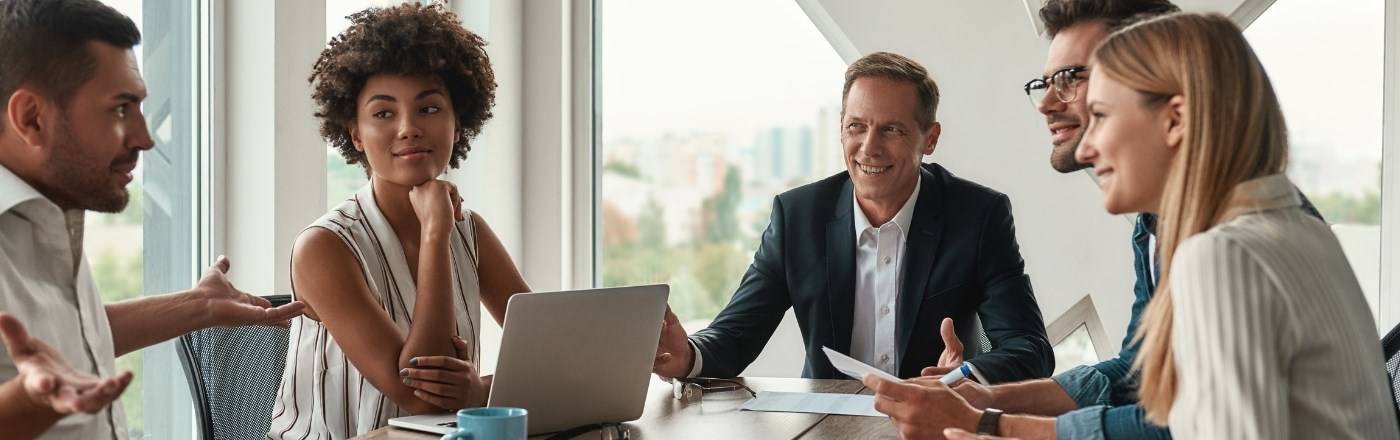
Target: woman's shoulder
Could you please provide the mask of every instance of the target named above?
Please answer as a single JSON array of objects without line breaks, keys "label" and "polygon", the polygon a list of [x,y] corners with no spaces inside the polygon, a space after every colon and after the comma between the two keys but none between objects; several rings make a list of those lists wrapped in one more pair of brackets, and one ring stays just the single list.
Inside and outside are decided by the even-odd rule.
[{"label": "woman's shoulder", "polygon": [[1172,282],[1177,283],[1179,278],[1184,278],[1193,283],[1226,283],[1230,280],[1248,279],[1276,281],[1277,271],[1286,268],[1289,263],[1287,256],[1297,254],[1289,248],[1307,240],[1304,236],[1313,232],[1291,226],[1285,221],[1267,215],[1252,214],[1239,217],[1192,236],[1182,242],[1174,254],[1172,264]]},{"label": "woman's shoulder", "polygon": [[349,231],[355,229],[363,220],[365,214],[360,202],[355,196],[351,196],[330,209],[308,226],[308,232],[315,228],[323,228],[332,231]]}]

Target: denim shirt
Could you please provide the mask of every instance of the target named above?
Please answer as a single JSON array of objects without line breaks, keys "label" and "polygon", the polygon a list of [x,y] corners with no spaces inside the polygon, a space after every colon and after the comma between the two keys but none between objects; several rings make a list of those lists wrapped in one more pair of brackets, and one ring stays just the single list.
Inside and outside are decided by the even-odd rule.
[{"label": "denim shirt", "polygon": [[[1134,299],[1130,319],[1119,354],[1114,358],[1092,365],[1083,365],[1064,372],[1053,378],[1074,401],[1079,408],[1056,418],[1057,439],[1088,439],[1101,440],[1136,439],[1171,439],[1168,428],[1150,424],[1137,400],[1137,377],[1131,370],[1132,362],[1139,348],[1133,339],[1143,312],[1155,291],[1159,272],[1151,253],[1152,236],[1156,229],[1156,217],[1150,214],[1140,214],[1137,219],[1132,237],[1135,276]],[[1303,210],[1321,220],[1321,215],[1300,191]]]}]

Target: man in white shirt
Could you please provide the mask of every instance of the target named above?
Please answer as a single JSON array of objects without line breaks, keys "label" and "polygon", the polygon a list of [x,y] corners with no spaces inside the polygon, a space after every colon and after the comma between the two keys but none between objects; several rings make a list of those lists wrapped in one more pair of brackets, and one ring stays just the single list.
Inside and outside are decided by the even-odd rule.
[{"label": "man in white shirt", "polygon": [[0,420],[5,438],[119,439],[128,436],[118,398],[131,379],[130,372],[116,372],[114,358],[195,330],[215,326],[278,325],[299,314],[305,305],[296,302],[275,308],[261,298],[239,291],[224,278],[230,262],[222,256],[191,290],[103,305],[82,253],[84,211],[120,212],[128,202],[127,188],[141,152],[154,147],[139,105],[147,93],[132,49],[140,40],[139,31],[129,18],[94,0],[0,0],[0,97],[4,97],[0,127],[0,313],[0,324],[8,354],[0,358]]}]

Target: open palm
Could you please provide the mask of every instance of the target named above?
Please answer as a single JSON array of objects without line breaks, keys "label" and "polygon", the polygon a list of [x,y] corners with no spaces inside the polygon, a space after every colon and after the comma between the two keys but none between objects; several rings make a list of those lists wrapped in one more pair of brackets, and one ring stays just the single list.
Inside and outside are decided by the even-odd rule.
[{"label": "open palm", "polygon": [[265,298],[249,294],[238,289],[228,280],[226,273],[230,267],[230,262],[225,256],[220,256],[201,278],[194,289],[207,303],[205,310],[210,315],[208,321],[212,326],[229,327],[248,325],[287,326],[289,320],[301,314],[306,306],[298,300],[281,306],[275,307]]},{"label": "open palm", "polygon": [[113,377],[101,378],[75,369],[56,351],[46,343],[29,335],[23,325],[11,315],[0,313],[0,331],[10,357],[15,363],[24,390],[35,403],[48,407],[61,415],[78,412],[95,413],[108,406],[119,397],[132,380],[132,372],[125,371]]}]

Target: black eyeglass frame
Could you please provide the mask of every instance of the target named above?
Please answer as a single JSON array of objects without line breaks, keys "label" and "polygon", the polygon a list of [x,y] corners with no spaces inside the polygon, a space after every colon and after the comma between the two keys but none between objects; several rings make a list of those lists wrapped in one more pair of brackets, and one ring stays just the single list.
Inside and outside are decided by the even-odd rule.
[{"label": "black eyeglass frame", "polygon": [[700,401],[708,393],[717,393],[743,390],[749,393],[752,397],[756,397],[757,392],[738,381],[733,379],[705,378],[673,378],[671,381],[673,389],[673,397],[684,402]]},{"label": "black eyeglass frame", "polygon": [[1035,78],[1028,81],[1023,85],[1023,90],[1033,106],[1038,107],[1048,90],[1053,88],[1057,99],[1063,103],[1070,103],[1078,100],[1078,83],[1086,78],[1079,75],[1090,70],[1088,66],[1080,65],[1074,65],[1057,70],[1047,77]]}]

